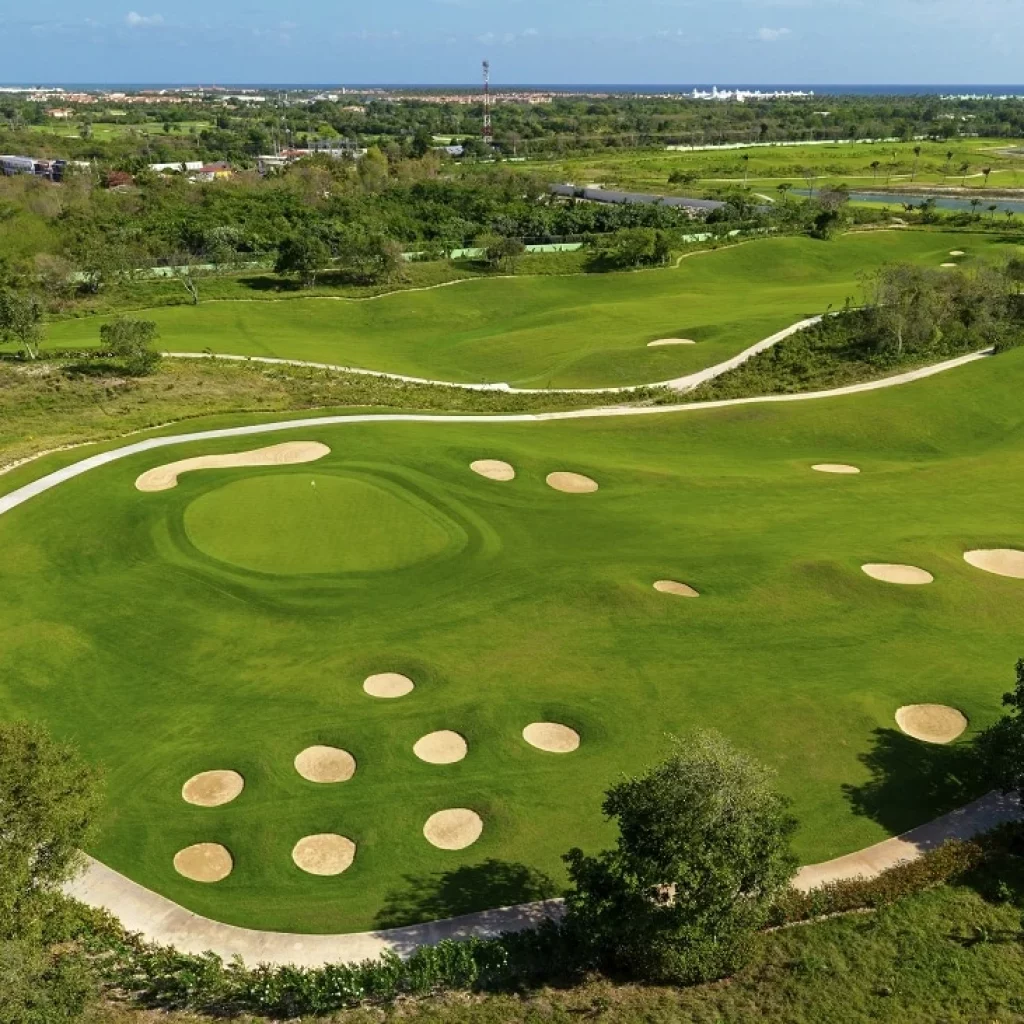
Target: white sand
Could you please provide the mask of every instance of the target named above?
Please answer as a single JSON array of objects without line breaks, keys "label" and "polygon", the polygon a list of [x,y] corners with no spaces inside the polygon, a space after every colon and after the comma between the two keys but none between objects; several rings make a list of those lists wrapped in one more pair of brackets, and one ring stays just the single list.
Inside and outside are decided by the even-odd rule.
[{"label": "white sand", "polygon": [[991,573],[1011,578],[1024,579],[1024,551],[1013,549],[977,549],[964,553],[964,558],[970,565]]},{"label": "white sand", "polygon": [[291,465],[315,461],[330,453],[330,448],[318,442],[285,442],[279,444],[245,452],[195,457],[178,461],[148,470],[137,478],[135,485],[138,490],[145,492],[155,492],[177,487],[179,474],[201,469],[213,469]]},{"label": "white sand", "polygon": [[960,257],[965,255],[964,251],[960,250],[953,250],[949,252],[950,256]]},{"label": "white sand", "polygon": [[914,566],[898,564],[880,563],[869,563],[861,566],[863,572],[874,579],[890,583],[908,585],[919,585],[931,583],[934,578],[930,572]]},{"label": "white sand", "polygon": [[501,460],[484,459],[474,461],[469,465],[472,471],[488,479],[501,482],[507,482],[515,478],[515,468],[510,464]]},{"label": "white sand", "polygon": [[176,854],[173,862],[175,870],[184,877],[197,882],[211,883],[221,881],[230,874],[233,868],[233,859],[230,853],[224,846],[214,843],[199,843],[183,849]]},{"label": "white sand", "polygon": [[679,596],[695,598],[699,596],[698,592],[688,584],[672,580],[658,580],[653,583],[654,589],[662,593],[666,593]]},{"label": "white sand", "polygon": [[440,811],[430,816],[423,827],[424,836],[433,846],[447,850],[461,850],[475,843],[483,831],[483,821],[475,811],[465,808],[453,808]]},{"label": "white sand", "polygon": [[468,746],[466,740],[459,733],[449,730],[440,730],[428,734],[422,737],[414,744],[413,752],[419,759],[432,764],[449,764],[462,760],[468,752]]},{"label": "white sand", "polygon": [[895,717],[897,724],[902,731],[913,738],[932,743],[942,744],[952,742],[964,732],[968,724],[966,717],[958,710],[949,706],[934,704],[920,704],[901,707],[897,711]]},{"label": "white sand", "polygon": [[847,464],[839,464],[825,463],[823,464],[815,464],[811,466],[812,470],[824,473],[837,474],[858,474],[862,471],[858,467]]},{"label": "white sand", "polygon": [[195,806],[214,807],[229,803],[241,793],[244,787],[244,778],[238,773],[231,770],[211,770],[193,776],[182,787],[182,799]]},{"label": "white sand", "polygon": [[546,722],[534,722],[525,727],[522,734],[525,741],[535,748],[548,752],[557,753],[567,753],[575,751],[580,746],[580,736],[576,731],[567,726],[558,723]]},{"label": "white sand", "polygon": [[695,340],[682,338],[664,338],[651,341],[646,347],[655,347],[673,345],[691,345],[696,344]]},{"label": "white sand", "polygon": [[374,697],[390,699],[398,698],[406,695],[414,689],[414,682],[406,676],[398,673],[388,672],[369,676],[363,683],[363,688],[366,693]]},{"label": "white sand", "polygon": [[550,473],[546,478],[547,484],[554,489],[562,492],[575,494],[584,493],[590,493],[598,490],[598,484],[590,478],[573,472],[558,471]]},{"label": "white sand", "polygon": [[330,833],[305,836],[297,842],[292,852],[292,860],[302,870],[313,875],[328,876],[340,874],[349,868],[353,862],[356,850],[356,844],[346,837]]},{"label": "white sand", "polygon": [[943,268],[952,268],[957,266],[957,264],[952,262],[944,262],[939,265]]},{"label": "white sand", "polygon": [[337,783],[351,779],[356,769],[355,759],[345,750],[329,746],[316,745],[305,749],[296,756],[294,762],[295,769],[304,778],[315,783]]}]

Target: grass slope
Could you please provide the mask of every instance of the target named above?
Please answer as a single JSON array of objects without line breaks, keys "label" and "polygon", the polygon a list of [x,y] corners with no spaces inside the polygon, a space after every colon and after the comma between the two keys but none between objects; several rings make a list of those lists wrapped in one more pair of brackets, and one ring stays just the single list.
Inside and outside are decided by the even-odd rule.
[{"label": "grass slope", "polygon": [[[982,546],[1024,547],[1019,511],[1024,467],[1023,350],[918,384],[848,399],[636,418],[515,425],[377,424],[307,429],[295,438],[323,440],[333,453],[311,467],[189,473],[173,491],[141,495],[132,485],[138,472],[174,457],[257,446],[249,439],[193,444],[104,467],[43,494],[0,519],[0,713],[41,719],[108,767],[109,790],[102,837],[92,852],[125,873],[201,913],[249,926],[312,931],[355,929],[451,914],[543,895],[561,878],[559,856],[570,843],[592,848],[609,838],[598,811],[602,791],[621,771],[634,772],[663,753],[667,733],[711,725],[775,767],[802,823],[796,849],[805,863],[838,855],[920,822],[968,797],[957,781],[957,748],[925,747],[893,731],[893,713],[900,704],[933,701],[963,708],[974,731],[995,719],[1024,626],[1024,584],[975,571],[961,560],[962,550]],[[285,488],[285,499],[242,503],[231,529],[267,531],[266,520],[302,525],[286,496],[324,477],[369,483],[424,509],[457,540],[440,554],[397,570],[292,576],[245,571],[193,546],[187,520],[203,502],[222,502],[241,479]],[[302,834],[338,830],[359,843],[355,865],[338,879],[313,879],[294,868],[289,850]],[[460,854],[435,850],[420,835],[428,814],[449,806],[473,806],[486,822],[481,841]],[[214,887],[176,877],[170,861],[178,847],[205,840],[225,842],[237,857],[234,875]],[[325,787],[303,781],[291,768],[295,753],[314,742],[344,746],[360,765],[351,782]],[[242,771],[248,786],[238,801],[216,810],[188,807],[179,787],[192,773],[222,766]],[[580,731],[584,744],[571,756],[541,754],[521,741],[521,728],[533,720],[563,721]],[[423,764],[410,751],[418,736],[443,727],[459,730],[469,740],[469,757],[449,767]],[[901,588],[870,581],[858,567],[868,561],[906,561],[935,573],[931,587]],[[409,673],[418,688],[399,701],[374,701],[361,691],[362,678],[379,670]],[[554,469],[580,470],[602,484],[593,495],[556,494],[542,481]],[[473,475],[466,464],[476,457],[508,458],[520,475],[500,485]],[[650,583],[664,577],[686,580],[703,595],[687,602],[654,592]],[[808,471],[815,461],[854,462],[865,470],[859,477],[829,477]],[[351,541],[377,553],[362,508]]]},{"label": "grass slope", "polygon": [[[993,236],[893,231],[846,235],[829,243],[794,237],[765,239],[684,260],[678,268],[627,274],[533,277],[474,281],[428,291],[396,293],[366,302],[331,301],[222,303],[151,309],[143,315],[158,322],[163,349],[298,358],[460,382],[502,381],[529,387],[599,387],[664,380],[713,364],[801,318],[859,295],[858,275],[887,262],[907,260],[937,267],[955,247],[976,255],[1004,248]],[[50,347],[96,345],[100,318],[56,323],[49,329]],[[647,342],[662,337],[690,337],[701,344],[647,349]]]}]

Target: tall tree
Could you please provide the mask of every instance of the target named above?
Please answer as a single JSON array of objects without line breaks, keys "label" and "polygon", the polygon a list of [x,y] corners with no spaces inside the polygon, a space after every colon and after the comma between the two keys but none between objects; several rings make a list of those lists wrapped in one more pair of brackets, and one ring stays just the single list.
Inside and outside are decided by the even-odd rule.
[{"label": "tall tree", "polygon": [[31,292],[19,291],[12,288],[0,289],[0,341],[12,342],[22,345],[30,359],[37,359],[44,334],[43,317],[43,305],[38,296]]}]

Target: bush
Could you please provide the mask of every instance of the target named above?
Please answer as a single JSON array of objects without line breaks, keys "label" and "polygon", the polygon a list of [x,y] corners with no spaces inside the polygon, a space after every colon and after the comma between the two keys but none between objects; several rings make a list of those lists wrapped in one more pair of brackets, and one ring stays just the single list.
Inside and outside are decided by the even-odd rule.
[{"label": "bush", "polygon": [[125,371],[133,376],[145,376],[152,372],[161,359],[161,354],[150,347],[158,335],[156,322],[122,316],[118,316],[110,322],[100,327],[101,349],[111,356],[121,360]]}]

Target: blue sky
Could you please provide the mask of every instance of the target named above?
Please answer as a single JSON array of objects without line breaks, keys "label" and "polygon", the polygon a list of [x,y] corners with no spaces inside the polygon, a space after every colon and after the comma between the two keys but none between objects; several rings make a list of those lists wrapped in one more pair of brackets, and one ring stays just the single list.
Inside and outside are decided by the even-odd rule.
[{"label": "blue sky", "polygon": [[459,0],[297,0],[277,4],[247,0],[0,0],[0,82],[248,82],[447,83],[476,81],[481,58],[491,59],[495,83],[843,83],[1012,83],[1024,77],[1020,41],[1024,36],[1024,0]]}]

